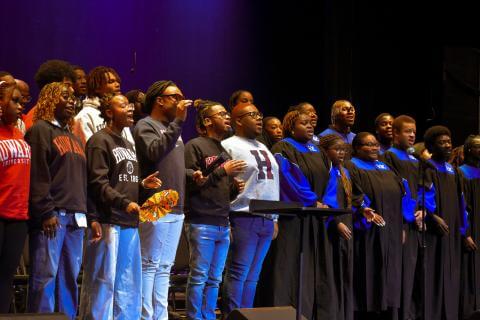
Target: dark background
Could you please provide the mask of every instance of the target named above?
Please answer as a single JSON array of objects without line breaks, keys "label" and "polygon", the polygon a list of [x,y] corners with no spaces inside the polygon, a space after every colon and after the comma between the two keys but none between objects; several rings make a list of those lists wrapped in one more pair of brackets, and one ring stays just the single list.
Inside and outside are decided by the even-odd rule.
[{"label": "dark background", "polygon": [[412,115],[417,119],[420,139],[426,127],[435,124],[445,124],[452,129],[455,144],[461,143],[469,133],[479,133],[479,79],[480,51],[474,46],[459,46],[459,42],[469,35],[469,26],[456,23],[458,16],[463,21],[471,21],[464,11],[444,7],[437,13],[429,3],[420,8],[418,3],[406,1],[396,2],[341,0],[299,1],[285,3],[274,1],[211,0],[119,1],[108,0],[90,1],[19,1],[2,1],[0,15],[0,70],[6,70],[31,84],[34,98],[39,94],[33,79],[38,66],[47,59],[63,59],[84,67],[87,71],[97,65],[106,65],[115,68],[122,78],[122,90],[147,89],[152,82],[162,79],[173,79],[188,98],[207,98],[227,104],[230,94],[237,89],[247,89],[253,93],[258,107],[267,115],[282,116],[290,105],[309,100],[316,108],[320,117],[317,132],[328,126],[331,103],[340,98],[351,100],[358,111],[354,131],[372,130],[374,118],[381,112]]}]

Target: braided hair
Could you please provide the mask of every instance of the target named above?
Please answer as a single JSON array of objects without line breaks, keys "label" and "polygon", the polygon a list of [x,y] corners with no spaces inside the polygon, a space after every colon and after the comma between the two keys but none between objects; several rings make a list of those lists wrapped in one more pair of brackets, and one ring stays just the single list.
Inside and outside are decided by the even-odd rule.
[{"label": "braided hair", "polygon": [[157,81],[152,84],[148,89],[145,95],[145,99],[144,110],[147,114],[151,114],[155,100],[158,96],[162,95],[163,93],[167,88],[168,87],[172,86],[177,87],[177,86],[173,81],[167,80],[160,80],[162,81]]},{"label": "braided hair", "polygon": [[205,128],[204,122],[207,117],[207,114],[210,109],[214,106],[221,105],[221,103],[213,101],[207,100],[198,99],[194,101],[194,107],[195,107],[197,111],[196,124],[197,128],[198,128],[203,131],[206,131],[206,126]]},{"label": "braided hair", "polygon": [[108,79],[106,77],[107,73],[112,73],[118,82],[121,82],[121,79],[117,72],[112,68],[103,66],[98,66],[91,70],[88,75],[87,80],[87,91],[89,97],[97,97],[98,95],[97,91],[103,86],[107,83]]},{"label": "braided hair", "polygon": [[[351,182],[347,176],[344,169],[342,164],[339,162],[338,167],[341,178],[341,182],[343,187],[346,199],[347,204],[347,208],[350,209],[352,202],[352,187]],[[319,145],[325,150],[328,150],[332,146],[339,141],[343,144],[344,142],[342,138],[334,134],[329,134],[324,136],[320,137]]]}]

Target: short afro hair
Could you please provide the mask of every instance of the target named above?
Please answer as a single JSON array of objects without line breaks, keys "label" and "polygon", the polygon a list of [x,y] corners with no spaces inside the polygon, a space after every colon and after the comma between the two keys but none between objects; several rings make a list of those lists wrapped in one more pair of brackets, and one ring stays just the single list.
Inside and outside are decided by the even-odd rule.
[{"label": "short afro hair", "polygon": [[425,146],[430,153],[432,153],[433,147],[437,138],[440,136],[445,135],[451,137],[451,133],[449,129],[445,126],[437,125],[438,126],[433,126],[428,129],[425,133],[424,136],[424,140]]},{"label": "short afro hair", "polygon": [[63,82],[64,78],[67,78],[74,82],[76,81],[76,75],[73,68],[67,61],[59,60],[48,60],[41,65],[37,71],[35,75],[35,81],[37,85],[40,90],[47,84],[54,82]]}]

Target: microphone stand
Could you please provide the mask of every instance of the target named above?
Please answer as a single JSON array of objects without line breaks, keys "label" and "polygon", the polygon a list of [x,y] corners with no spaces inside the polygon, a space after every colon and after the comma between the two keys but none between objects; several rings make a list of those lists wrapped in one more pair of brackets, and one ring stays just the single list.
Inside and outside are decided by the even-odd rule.
[{"label": "microphone stand", "polygon": [[421,176],[422,190],[422,220],[421,241],[420,252],[422,260],[421,283],[421,295],[422,315],[422,319],[426,320],[426,246],[426,225],[425,220],[426,216],[425,197],[426,192],[425,187],[426,189],[425,183],[426,177],[426,164],[420,160],[419,163],[419,172]]}]

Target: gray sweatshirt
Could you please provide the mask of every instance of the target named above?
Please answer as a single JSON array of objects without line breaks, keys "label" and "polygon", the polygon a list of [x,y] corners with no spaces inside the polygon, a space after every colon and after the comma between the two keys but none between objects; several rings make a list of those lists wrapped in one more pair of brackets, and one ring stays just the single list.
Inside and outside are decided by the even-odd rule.
[{"label": "gray sweatshirt", "polygon": [[185,182],[186,178],[185,173],[184,146],[181,136],[183,121],[176,119],[169,123],[163,123],[148,116],[138,121],[134,131],[134,138],[136,146],[137,155],[140,165],[141,179],[159,170],[159,178],[162,182],[162,186],[159,190],[141,189],[140,194],[140,206],[147,199],[156,192],[166,189],[172,189],[177,191],[179,195],[179,199],[177,207],[177,211],[183,211],[185,188]]}]

